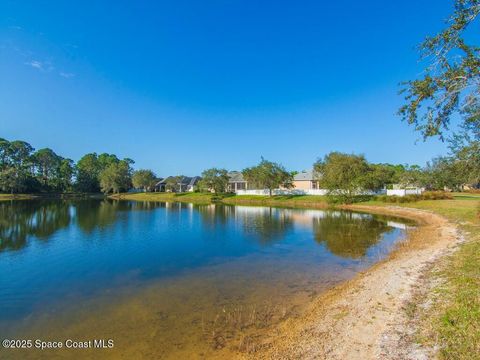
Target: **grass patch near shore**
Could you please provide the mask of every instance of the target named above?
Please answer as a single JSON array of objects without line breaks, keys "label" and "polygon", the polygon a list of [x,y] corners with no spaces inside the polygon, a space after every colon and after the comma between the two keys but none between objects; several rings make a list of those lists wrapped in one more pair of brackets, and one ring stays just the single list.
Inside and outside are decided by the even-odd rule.
[{"label": "grass patch near shore", "polygon": [[137,193],[131,194],[125,193],[109,196],[113,199],[125,200],[146,201],[177,202],[187,202],[201,204],[214,202],[216,201],[232,205],[248,205],[267,206],[290,207],[299,207],[326,208],[328,205],[326,198],[322,196],[304,195],[278,195],[270,197],[268,196],[246,195],[223,194],[201,193],[168,193],[161,192],[157,193]]},{"label": "grass patch near shore", "polygon": [[428,346],[439,345],[439,356],[443,359],[480,359],[480,217],[480,205],[479,198],[455,197],[462,200],[421,201],[411,204],[407,204],[403,206],[433,211],[446,217],[451,221],[457,223],[466,238],[466,242],[458,247],[459,249],[442,261],[439,266],[431,276],[440,279],[440,284],[433,288],[433,304],[426,309],[421,306],[414,306],[420,320],[419,329],[419,336],[420,342]]},{"label": "grass patch near shore", "polygon": [[223,199],[222,202],[227,204],[250,205],[269,206],[292,207],[300,207],[323,208],[329,207],[329,205],[325,196],[307,195],[278,195],[272,196],[246,195],[237,195]]},{"label": "grass patch near shore", "polygon": [[480,232],[478,228],[470,228],[470,241],[465,244],[452,256],[448,259],[447,263],[438,275],[447,281],[435,290],[440,296],[433,311],[435,316],[430,321],[438,342],[441,346],[440,354],[443,359],[480,359]]},{"label": "grass patch near shore", "polygon": [[116,195],[112,195],[108,197],[112,199],[125,200],[146,201],[169,202],[182,202],[197,203],[201,204],[210,203],[214,200],[214,194],[208,193],[180,193],[151,192],[147,193],[123,193]]},{"label": "grass patch near shore", "polygon": [[0,201],[20,200],[29,200],[37,198],[35,195],[27,194],[0,194]]}]

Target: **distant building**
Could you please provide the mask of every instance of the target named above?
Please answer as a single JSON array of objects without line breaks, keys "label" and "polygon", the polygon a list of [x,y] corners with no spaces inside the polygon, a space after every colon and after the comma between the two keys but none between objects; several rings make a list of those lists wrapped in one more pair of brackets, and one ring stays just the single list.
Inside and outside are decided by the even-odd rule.
[{"label": "distant building", "polygon": [[[171,176],[161,180],[155,184],[154,191],[159,192],[164,192],[168,191],[177,192],[193,192],[195,187],[202,178],[198,176],[190,177],[182,176],[177,179],[173,176]],[[176,181],[173,189],[168,189],[167,184],[169,184],[173,178]]]},{"label": "distant building", "polygon": [[320,189],[319,184],[319,175],[312,169],[313,170],[299,172],[299,173],[294,176],[293,185],[294,185],[294,189],[303,190],[315,190]]},{"label": "distant building", "polygon": [[229,192],[236,192],[239,190],[247,190],[248,188],[248,184],[246,180],[243,177],[242,173],[238,171],[232,171],[228,173],[229,179],[227,190]]}]

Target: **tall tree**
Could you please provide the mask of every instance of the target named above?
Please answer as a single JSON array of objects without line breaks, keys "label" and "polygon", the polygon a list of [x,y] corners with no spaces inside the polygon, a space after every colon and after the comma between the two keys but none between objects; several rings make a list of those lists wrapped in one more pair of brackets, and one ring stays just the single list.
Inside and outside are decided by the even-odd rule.
[{"label": "tall tree", "polygon": [[353,202],[355,196],[367,190],[371,190],[376,186],[371,183],[370,173],[371,169],[363,155],[348,154],[337,152],[333,152],[318,160],[314,165],[314,169],[319,175],[319,180],[320,186],[328,191],[329,195],[338,196],[343,202],[348,203]]},{"label": "tall tree", "polygon": [[428,61],[424,74],[421,78],[404,83],[402,91],[405,95],[406,103],[400,108],[399,113],[405,121],[413,125],[421,132],[424,137],[437,136],[444,138],[444,131],[448,129],[453,114],[459,114],[466,125],[472,125],[478,129],[480,125],[480,48],[476,45],[468,44],[466,37],[468,28],[476,19],[480,11],[480,0],[455,0],[455,9],[448,21],[449,26],[435,36],[427,38],[420,46],[423,60]]},{"label": "tall tree", "polygon": [[260,163],[254,167],[247,168],[242,171],[243,176],[247,182],[256,186],[269,190],[269,195],[272,196],[273,190],[280,187],[289,188],[293,188],[293,177],[291,173],[287,171],[282,165],[274,162],[267,161],[262,156]]},{"label": "tall tree", "polygon": [[74,164],[73,160],[69,159],[62,159],[59,167],[57,180],[56,181],[56,188],[63,192],[72,190],[72,182],[75,170],[74,168]]},{"label": "tall tree", "polygon": [[63,158],[55,153],[54,151],[48,148],[44,148],[37,151],[33,154],[33,159],[34,165],[36,169],[38,178],[40,182],[41,182],[45,189],[54,189],[58,183],[59,174],[60,168]]},{"label": "tall tree", "polygon": [[180,176],[172,176],[168,177],[165,181],[166,181],[165,186],[165,190],[171,192],[180,192],[181,190],[181,188],[180,183],[184,176],[182,175],[178,175]]},{"label": "tall tree", "polygon": [[9,142],[4,139],[0,140],[0,185],[3,191],[7,191],[12,193],[27,190],[29,190],[27,185],[32,176],[33,163],[32,158],[33,147],[29,144],[23,141],[15,141]]},{"label": "tall tree", "polygon": [[120,161],[111,163],[109,166],[100,173],[100,184],[102,192],[107,193],[113,192],[114,193],[118,193],[121,191],[125,191],[129,189],[131,185],[131,181],[132,171],[129,162],[125,160]]},{"label": "tall tree", "polygon": [[443,190],[446,188],[453,190],[461,190],[463,184],[467,183],[466,177],[467,173],[462,170],[461,163],[453,157],[438,157],[429,162],[424,170],[424,176],[425,180],[424,183],[427,188],[434,190]]},{"label": "tall tree", "polygon": [[404,172],[400,175],[400,184],[405,187],[411,186],[422,187],[428,185],[428,181],[427,176],[424,170],[418,165],[407,165]]},{"label": "tall tree", "polygon": [[77,162],[76,167],[76,187],[78,191],[83,192],[97,192],[100,190],[99,177],[100,171],[100,167],[98,162],[98,158],[96,153],[90,153],[85,155]]},{"label": "tall tree", "polygon": [[228,171],[224,169],[211,168],[203,171],[201,176],[202,178],[200,182],[199,187],[204,189],[208,191],[213,191],[216,193],[222,193],[226,192],[229,180]]},{"label": "tall tree", "polygon": [[153,171],[145,169],[141,169],[143,170],[138,170],[133,173],[132,179],[132,183],[135,188],[140,188],[144,190],[145,191],[150,191],[151,189],[155,184],[157,178]]}]

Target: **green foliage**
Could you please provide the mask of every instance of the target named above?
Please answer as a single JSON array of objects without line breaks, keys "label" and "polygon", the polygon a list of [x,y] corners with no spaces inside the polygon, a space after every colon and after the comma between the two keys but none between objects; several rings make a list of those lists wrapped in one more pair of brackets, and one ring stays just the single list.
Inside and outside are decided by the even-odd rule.
[{"label": "green foliage", "polygon": [[[48,147],[34,152],[34,148],[29,144],[23,141],[10,141],[0,138],[0,191],[13,193],[24,192],[66,192],[74,189],[81,192],[98,192],[100,188],[100,176],[105,170],[113,165],[121,164],[117,170],[126,167],[129,175],[128,181],[122,179],[120,189],[127,190],[130,182],[131,171],[130,166],[133,162],[129,159],[119,160],[115,155],[107,154],[98,155],[94,153],[86,155],[79,160],[76,166],[72,160],[61,157]],[[118,188],[115,184],[109,191]],[[104,180],[112,177],[104,175]],[[108,175],[114,171],[110,169]],[[76,181],[73,183],[74,177]]]},{"label": "green foliage", "polygon": [[461,168],[460,163],[455,158],[449,157],[438,157],[429,162],[424,170],[425,174],[425,186],[434,190],[442,190],[446,188],[453,190],[461,190],[462,185],[466,183],[466,173]]},{"label": "green foliage", "polygon": [[425,173],[421,167],[417,165],[410,165],[412,166],[406,165],[404,172],[400,173],[399,182],[402,186],[406,187],[410,187],[414,186],[421,187],[427,185],[428,180]]},{"label": "green foliage", "polygon": [[399,183],[400,179],[402,175],[405,171],[405,167],[403,165],[381,164],[369,164],[369,170],[365,176],[365,187],[371,190],[379,190],[384,188],[386,184],[394,184]]},{"label": "green foliage", "polygon": [[140,188],[144,190],[145,191],[150,191],[153,187],[155,184],[157,178],[153,171],[145,169],[143,169],[134,172],[132,178],[132,183],[135,188]]},{"label": "green foliage", "polygon": [[77,174],[76,189],[81,192],[97,192],[100,190],[99,179],[100,171],[100,167],[98,162],[98,158],[96,153],[90,153],[85,155],[78,161],[76,166]]},{"label": "green foliage", "polygon": [[260,163],[256,166],[244,169],[242,172],[243,176],[248,183],[261,188],[268,189],[269,191],[269,195],[272,196],[272,191],[278,187],[291,188],[293,187],[293,176],[280,164],[268,161],[262,157]]},{"label": "green foliage", "polygon": [[37,150],[32,156],[32,161],[34,165],[36,178],[40,183],[45,191],[52,191],[63,192],[71,189],[72,179],[74,172],[73,161],[69,159],[65,159],[57,154],[52,150],[48,148]]},{"label": "green foliage", "polygon": [[228,170],[224,169],[211,168],[203,171],[201,176],[202,178],[199,183],[198,186],[201,191],[212,191],[216,193],[222,193],[226,192],[229,179],[228,174]]},{"label": "green foliage", "polygon": [[452,194],[446,192],[440,191],[429,191],[419,195],[414,194],[403,196],[394,196],[380,195],[375,197],[375,200],[387,203],[405,203],[416,202],[422,200],[449,200],[453,199]]},{"label": "green foliage", "polygon": [[28,183],[32,183],[32,165],[33,167],[32,158],[33,147],[27,143],[22,141],[14,141],[10,142],[4,139],[0,139],[0,186],[2,191],[14,193],[26,190]]},{"label": "green foliage", "polygon": [[328,195],[333,199],[337,199],[344,203],[352,203],[356,195],[359,195],[366,190],[375,189],[378,185],[378,181],[371,176],[373,171],[366,160],[363,155],[346,154],[338,152],[332,152],[316,162],[314,166],[315,171],[319,174],[320,187],[328,190]]},{"label": "green foliage", "polygon": [[[116,155],[104,153],[99,155],[95,153],[90,153],[83,156],[78,162],[76,167],[77,171],[77,176],[76,189],[81,192],[98,192],[101,190],[104,192],[101,182],[102,173],[113,165],[117,165],[122,162],[128,165],[129,171],[131,171],[130,166],[133,162],[132,160],[127,158],[122,160],[119,160]],[[111,173],[112,169],[109,170]]]},{"label": "green foliage", "polygon": [[465,129],[462,133],[455,136],[450,142],[450,148],[452,153],[452,157],[455,162],[455,168],[457,173],[463,184],[476,185],[480,183],[480,127],[476,130],[472,129]]},{"label": "green foliage", "polygon": [[474,124],[478,129],[480,114],[480,48],[474,45],[467,44],[465,40],[465,33],[470,24],[475,21],[480,11],[480,5],[478,0],[455,0],[455,12],[448,21],[448,27],[435,36],[427,38],[420,47],[423,59],[429,62],[423,76],[419,79],[406,82],[401,92],[405,94],[406,104],[401,107],[399,111],[402,119],[415,126],[416,130],[420,131],[425,138],[432,136],[439,136],[443,139],[443,132],[448,129],[451,118],[454,114],[458,114],[463,118],[464,124]]},{"label": "green foliage", "polygon": [[184,176],[182,175],[178,175],[180,176],[173,176],[169,177],[166,179],[165,190],[168,192],[181,192],[180,183],[181,181]]},{"label": "green foliage", "polygon": [[107,193],[113,192],[114,193],[118,193],[121,191],[125,191],[129,189],[131,185],[131,180],[132,172],[129,161],[124,160],[120,160],[122,161],[113,162],[105,169],[100,173],[100,184],[102,192]]}]

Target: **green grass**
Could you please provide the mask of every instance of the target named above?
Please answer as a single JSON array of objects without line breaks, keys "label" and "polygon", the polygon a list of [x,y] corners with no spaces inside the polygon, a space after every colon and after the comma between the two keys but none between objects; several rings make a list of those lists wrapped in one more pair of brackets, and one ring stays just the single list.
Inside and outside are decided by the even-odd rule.
[{"label": "green grass", "polygon": [[309,207],[324,208],[329,206],[324,196],[304,195],[278,195],[270,197],[269,196],[247,195],[238,195],[225,198],[221,201],[228,204],[255,205],[289,207]]},{"label": "green grass", "polygon": [[457,197],[463,200],[449,200],[421,201],[409,204],[400,204],[400,206],[417,208],[432,211],[440,214],[457,223],[467,238],[465,243],[460,246],[459,250],[447,258],[442,264],[440,270],[433,276],[438,276],[445,281],[434,289],[436,296],[435,304],[427,311],[417,306],[416,311],[426,311],[421,315],[423,319],[420,331],[425,334],[421,337],[425,343],[430,345],[433,338],[440,344],[440,357],[444,359],[480,359],[480,217],[479,198]]},{"label": "green grass", "polygon": [[480,200],[480,193],[454,193],[452,194],[455,199],[467,199]]},{"label": "green grass", "polygon": [[27,194],[0,194],[0,201],[17,200],[26,200],[35,199],[36,197],[35,195]]},{"label": "green grass", "polygon": [[433,319],[432,326],[435,331],[442,346],[440,354],[445,359],[480,359],[480,235],[477,227],[472,235],[474,239],[462,246],[458,252],[449,259],[448,266],[439,274],[446,279],[446,284],[437,290],[444,300],[443,304],[439,304],[441,309]]},{"label": "green grass", "polygon": [[203,204],[212,202],[214,194],[206,193],[165,193],[163,192],[155,193],[123,193],[119,195],[113,195],[109,198],[125,200],[146,201],[173,202],[183,202],[198,203]]},{"label": "green grass", "polygon": [[326,207],[327,203],[325,197],[308,195],[281,195],[269,197],[269,196],[244,195],[224,194],[198,193],[165,193],[142,193],[128,194],[124,193],[119,195],[110,196],[110,198],[127,200],[146,201],[184,202],[199,203],[208,203],[216,201],[220,201],[226,204],[252,205],[292,207]]}]

